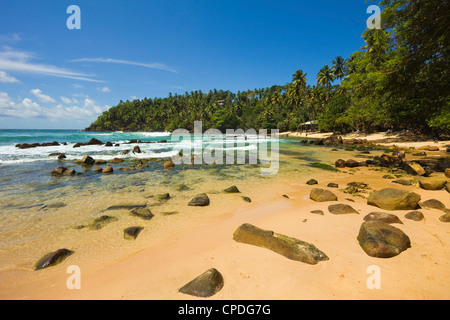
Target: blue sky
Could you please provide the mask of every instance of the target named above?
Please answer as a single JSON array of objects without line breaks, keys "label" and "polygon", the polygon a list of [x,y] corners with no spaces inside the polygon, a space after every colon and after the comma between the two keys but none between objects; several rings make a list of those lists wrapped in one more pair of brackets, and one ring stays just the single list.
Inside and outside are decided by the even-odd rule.
[{"label": "blue sky", "polygon": [[[307,73],[308,83],[313,86],[318,70],[339,55],[346,58],[365,44],[360,36],[366,27],[366,21],[370,15],[366,11],[370,4],[363,0],[347,0],[343,1],[321,0],[314,1],[298,0],[287,1],[243,0],[204,1],[182,0],[127,0],[73,0],[69,1],[59,0],[15,0],[1,2],[0,19],[0,129],[22,128],[81,129],[89,125],[103,111],[123,100],[148,97],[166,97],[169,92],[181,94],[187,91],[221,89],[236,92],[290,82],[295,71],[301,69]],[[66,21],[71,15],[66,12],[69,5],[77,5],[81,10],[81,29],[67,29]]]}]

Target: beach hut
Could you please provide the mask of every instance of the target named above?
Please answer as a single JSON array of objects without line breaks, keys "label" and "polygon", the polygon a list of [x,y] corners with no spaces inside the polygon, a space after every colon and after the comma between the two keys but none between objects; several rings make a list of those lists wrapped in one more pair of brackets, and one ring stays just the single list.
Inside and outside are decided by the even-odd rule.
[{"label": "beach hut", "polygon": [[301,124],[301,127],[302,131],[317,131],[318,127],[318,122],[317,120],[313,120]]}]

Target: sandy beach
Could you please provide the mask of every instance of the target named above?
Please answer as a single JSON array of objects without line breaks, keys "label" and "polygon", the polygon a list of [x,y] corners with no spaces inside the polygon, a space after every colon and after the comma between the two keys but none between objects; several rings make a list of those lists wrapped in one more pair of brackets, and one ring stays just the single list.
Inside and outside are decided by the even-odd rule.
[{"label": "sandy beach", "polygon": [[[314,175],[319,185],[307,185],[305,178],[301,181],[288,179],[273,187],[268,186],[253,194],[251,203],[237,206],[226,206],[230,195],[217,194],[211,196],[212,207],[194,208],[199,212],[215,211],[194,222],[187,221],[173,229],[169,229],[155,242],[142,244],[139,250],[119,259],[93,263],[70,256],[60,264],[37,272],[32,270],[9,270],[0,272],[0,299],[151,299],[156,300],[201,299],[178,292],[179,288],[210,268],[216,268],[224,277],[224,287],[209,300],[251,300],[357,299],[439,299],[446,300],[450,298],[449,252],[450,234],[448,224],[438,220],[445,212],[435,209],[420,209],[425,218],[421,221],[412,221],[403,216],[412,210],[385,211],[367,204],[367,197],[370,191],[355,196],[342,192],[349,182],[361,181],[368,184],[373,191],[389,187],[412,191],[419,194],[422,200],[437,199],[450,209],[450,197],[446,189],[434,191],[421,189],[413,176],[403,177],[414,182],[409,186],[400,185],[382,177],[388,173],[387,169],[377,170],[373,167],[359,167],[354,169],[345,168],[337,172],[321,171]],[[406,233],[411,241],[411,247],[397,256],[390,258],[376,258],[368,256],[359,245],[357,236],[364,217],[368,214],[377,211],[387,212],[397,215],[403,223],[393,225]],[[329,260],[313,265],[291,260],[270,250],[233,241],[233,232],[244,223],[249,223],[260,228],[296,238],[313,244],[328,256]],[[338,195],[338,203],[350,204],[360,214],[333,215],[328,210],[329,202],[315,202],[308,197],[312,188],[324,188]],[[79,265],[81,272],[81,289],[68,289],[66,282],[69,276],[66,269],[73,264]],[[381,289],[372,289],[366,284],[371,274],[367,269],[372,266],[379,266]],[[432,141],[420,142],[386,143],[386,145],[418,148],[424,145],[434,145]],[[373,135],[365,138],[377,141],[387,136]],[[308,134],[307,138],[326,137],[326,134]],[[329,182],[338,183],[339,189],[326,187]],[[429,152],[429,156],[441,156],[446,154],[441,152]],[[323,210],[323,215],[310,213],[314,210]],[[446,141],[437,144],[442,148],[450,142]],[[436,176],[444,177],[444,173],[435,173]],[[340,153],[335,153],[335,159],[340,158]]]}]

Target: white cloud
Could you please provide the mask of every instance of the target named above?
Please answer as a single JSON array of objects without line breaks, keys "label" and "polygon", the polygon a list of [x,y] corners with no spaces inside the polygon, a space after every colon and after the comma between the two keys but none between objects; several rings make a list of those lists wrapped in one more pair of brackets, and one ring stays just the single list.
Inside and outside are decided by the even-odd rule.
[{"label": "white cloud", "polygon": [[5,72],[4,71],[0,71],[0,82],[3,83],[15,83],[20,82],[17,79],[11,76]]},{"label": "white cloud", "polygon": [[92,75],[71,71],[66,69],[50,65],[30,63],[29,60],[34,59],[34,54],[26,51],[18,51],[6,46],[2,46],[3,51],[0,51],[0,69],[3,70],[27,73],[31,73],[66,78],[86,81],[95,82],[103,82],[98,80],[92,79]]},{"label": "white cloud", "polygon": [[107,92],[111,92],[111,90],[107,87],[106,86],[101,88],[97,87],[97,89],[98,91],[106,93]]},{"label": "white cloud", "polygon": [[40,101],[45,103],[56,102],[54,99],[47,95],[43,94],[41,90],[39,89],[34,89],[30,91],[33,95],[37,97]]},{"label": "white cloud", "polygon": [[78,59],[70,60],[73,62],[91,62],[106,63],[121,64],[137,66],[154,69],[169,71],[174,73],[178,73],[175,69],[171,67],[161,63],[144,63],[125,60],[114,59],[108,58],[82,58]]},{"label": "white cloud", "polygon": [[27,118],[32,118],[41,117],[45,116],[45,109],[41,108],[39,105],[28,98],[23,99],[20,103],[15,103],[9,96],[6,92],[0,92],[0,116],[6,117]]},{"label": "white cloud", "polygon": [[0,92],[0,117],[31,118],[47,118],[51,120],[63,119],[76,120],[84,120],[93,121],[103,112],[110,108],[110,106],[100,106],[92,99],[86,98],[82,106],[66,106],[59,104],[51,108],[46,108],[42,107],[37,103],[28,98],[23,99],[22,101],[16,102],[5,92]]},{"label": "white cloud", "polygon": [[21,41],[21,37],[18,33],[15,33],[11,34],[0,34],[0,42],[14,43],[19,42]]},{"label": "white cloud", "polygon": [[62,96],[59,98],[61,98],[61,102],[62,101],[66,104],[73,104],[71,103],[77,104],[79,103],[77,99],[74,98],[72,99]]}]

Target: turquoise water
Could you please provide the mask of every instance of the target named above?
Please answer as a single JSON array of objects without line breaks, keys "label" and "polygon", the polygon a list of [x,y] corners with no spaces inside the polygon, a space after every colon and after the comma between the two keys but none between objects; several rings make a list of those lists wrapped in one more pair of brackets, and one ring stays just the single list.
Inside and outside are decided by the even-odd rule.
[{"label": "turquoise water", "polygon": [[[279,140],[279,171],[269,176],[260,175],[262,164],[211,164],[177,165],[169,171],[163,168],[164,161],[179,153],[180,149],[193,147],[195,142],[191,140],[171,142],[171,133],[85,132],[74,130],[0,130],[0,271],[18,268],[30,269],[35,261],[48,252],[63,247],[77,250],[77,256],[93,259],[104,253],[119,258],[122,251],[131,249],[123,246],[122,228],[144,223],[128,215],[127,211],[105,211],[109,206],[132,205],[147,205],[156,216],[149,222],[145,222],[145,229],[139,237],[147,242],[136,242],[136,250],[157,239],[160,232],[192,220],[203,219],[205,214],[219,214],[249,204],[241,199],[241,195],[255,199],[266,190],[277,190],[287,183],[301,182],[319,169],[309,166],[315,162],[333,163],[335,155],[328,152],[328,148],[301,145],[296,139]],[[104,214],[115,216],[119,221],[98,231],[79,230],[75,227],[86,223]],[[94,166],[84,167],[76,163],[85,155],[108,162],[97,166],[102,167],[109,164],[115,169],[113,174],[95,173]],[[271,145],[266,138],[259,140],[255,137],[248,137],[245,143],[227,147],[237,153],[244,151],[247,155],[263,142],[271,151]],[[211,196],[211,207],[200,210],[186,206],[192,197],[204,192]],[[50,174],[51,170],[62,166],[76,170],[76,175],[56,177]],[[85,143],[93,138],[119,146],[108,147],[101,145],[74,147],[77,142]],[[46,143],[56,141],[61,145],[22,149],[16,148],[16,144]],[[243,193],[231,196],[223,195],[222,190],[236,184]],[[156,194],[170,193],[170,200],[162,202],[157,200]],[[228,148],[222,143],[206,141],[218,150]],[[131,150],[138,145],[142,152],[123,154],[124,150]],[[67,157],[60,161],[50,153],[64,153]],[[121,163],[107,163],[113,158],[122,158]],[[132,139],[141,140],[141,143],[127,143]],[[188,190],[178,188],[181,184],[186,185]],[[158,143],[164,139],[168,143]]]}]

